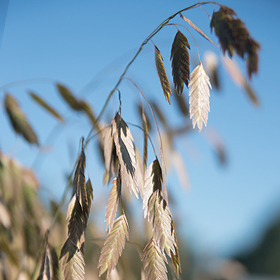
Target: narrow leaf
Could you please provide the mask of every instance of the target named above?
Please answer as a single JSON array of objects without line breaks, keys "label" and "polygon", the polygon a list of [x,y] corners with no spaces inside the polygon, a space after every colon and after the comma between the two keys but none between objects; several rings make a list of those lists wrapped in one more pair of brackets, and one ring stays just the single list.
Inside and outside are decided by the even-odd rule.
[{"label": "narrow leaf", "polygon": [[146,121],[147,129],[149,132],[153,130],[153,126],[152,126],[153,124],[149,118],[146,112],[143,107],[143,104],[138,104],[137,107],[138,110],[137,111],[142,121],[143,119],[143,114],[144,114]]},{"label": "narrow leaf", "polygon": [[110,233],[111,229],[112,229],[117,211],[120,197],[121,191],[121,179],[118,177],[113,180],[113,185],[111,189],[110,193],[106,207],[105,222],[106,220],[106,229],[108,226],[108,233]]},{"label": "narrow leaf", "polygon": [[254,105],[259,105],[259,101],[257,97],[250,86],[247,82],[240,69],[234,59],[230,59],[229,57],[225,56],[222,59],[222,61],[231,78],[237,86],[244,89],[249,98]]},{"label": "narrow leaf", "polygon": [[71,91],[67,88],[64,86],[60,84],[56,84],[56,86],[59,92],[62,97],[73,110],[80,111],[82,110],[82,107],[79,100],[75,98]]},{"label": "narrow leaf", "polygon": [[92,125],[94,125],[96,129],[100,132],[101,131],[99,123],[96,123],[96,118],[90,105],[85,101],[81,99],[76,98],[70,90],[64,86],[60,84],[57,84],[56,86],[59,92],[62,97],[71,108],[76,111],[82,111],[86,114]]},{"label": "narrow leaf", "polygon": [[168,79],[167,78],[167,77],[161,54],[158,48],[155,45],[155,60],[157,71],[160,81],[163,92],[165,97],[169,104],[171,104],[170,97],[172,95]]},{"label": "narrow leaf", "polygon": [[122,184],[124,188],[129,189],[131,193],[133,192],[137,199],[138,197],[139,189],[137,185],[137,182],[135,177],[136,159],[134,141],[130,131],[127,125],[118,113],[117,113],[115,117],[112,121],[112,131],[114,142],[116,148],[116,152],[121,168],[121,172]]},{"label": "narrow leaf", "polygon": [[189,87],[188,86],[190,71],[189,64],[190,66],[189,59],[189,54],[187,48],[191,49],[190,48],[188,41],[184,34],[179,31],[178,31],[174,39],[172,46],[170,59],[172,60],[172,72],[174,85],[176,90],[179,95],[182,94],[184,82],[187,87]]},{"label": "narrow leaf", "polygon": [[183,116],[188,116],[189,114],[189,110],[188,105],[185,99],[184,95],[182,95],[176,94],[175,97],[176,103],[179,109],[179,110]]},{"label": "narrow leaf", "polygon": [[29,94],[36,103],[38,104],[47,111],[55,117],[62,122],[64,122],[64,120],[60,114],[48,104],[40,97],[36,94],[32,92],[29,92]]},{"label": "narrow leaf", "polygon": [[80,105],[80,110],[84,112],[86,114],[90,121],[92,125],[95,125],[100,132],[100,129],[99,124],[96,124],[96,118],[91,107],[86,101],[82,100],[78,100],[78,101]]},{"label": "narrow leaf", "polygon": [[107,276],[108,278],[111,272],[116,266],[124,248],[126,239],[129,239],[128,230],[128,225],[127,220],[125,215],[123,214],[115,221],[112,230],[107,235],[106,239],[102,248],[98,266],[99,270],[99,277],[107,270]]},{"label": "narrow leaf", "polygon": [[148,280],[156,280],[158,279],[163,280],[167,280],[167,271],[165,263],[167,263],[167,260],[165,256],[158,247],[156,243],[153,238],[152,238],[146,246],[143,251],[142,260],[147,279]]},{"label": "narrow leaf", "polygon": [[24,114],[19,107],[19,106],[16,100],[10,94],[6,93],[5,96],[5,107],[6,113],[7,113],[13,128],[15,132],[23,136],[26,141],[30,143],[34,143],[38,145],[39,145],[38,139],[35,133],[30,125],[27,120]]},{"label": "narrow leaf", "polygon": [[201,132],[204,123],[207,127],[208,112],[210,111],[209,100],[210,94],[209,87],[212,88],[210,83],[209,78],[202,65],[203,64],[199,64],[193,71],[191,74],[189,86],[190,86],[189,93],[190,115],[191,120],[192,118],[193,129],[197,124],[197,126]]},{"label": "narrow leaf", "polygon": [[259,101],[258,98],[254,92],[251,86],[246,82],[244,85],[244,87],[245,91],[250,99],[254,105],[258,106],[259,105]]},{"label": "narrow leaf", "polygon": [[165,127],[166,128],[168,128],[168,124],[166,120],[165,115],[159,107],[156,102],[151,102],[151,105],[156,114],[161,122]]},{"label": "narrow leaf", "polygon": [[216,46],[217,46],[203,31],[199,28],[190,20],[180,13],[180,17],[192,27],[201,35],[210,42]]}]

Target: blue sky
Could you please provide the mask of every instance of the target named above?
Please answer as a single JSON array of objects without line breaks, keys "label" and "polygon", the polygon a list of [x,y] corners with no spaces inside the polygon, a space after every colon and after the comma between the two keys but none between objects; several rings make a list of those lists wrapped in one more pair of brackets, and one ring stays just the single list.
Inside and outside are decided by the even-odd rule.
[{"label": "blue sky", "polygon": [[[123,70],[142,42],[160,22],[177,11],[196,2],[193,1],[89,1],[39,1],[1,0],[0,9],[0,78],[0,145],[2,152],[15,157],[24,164],[32,166],[38,150],[25,144],[19,137],[15,137],[3,112],[3,91],[12,93],[18,99],[43,144],[50,131],[57,122],[32,103],[26,93],[29,89],[37,92],[67,117],[69,116],[69,123],[63,129],[59,128],[59,136],[46,143],[49,152],[41,151],[41,156],[36,167],[42,185],[48,195],[59,198],[64,188],[64,175],[73,167],[80,137],[87,134],[90,128],[86,120],[81,117],[73,117],[56,93],[54,83],[58,81],[66,85],[76,94],[80,94],[91,103],[95,111],[99,112],[109,92],[113,87]],[[203,134],[195,133],[177,142],[184,156],[191,184],[190,190],[184,191],[178,185],[178,181],[172,174],[169,178],[178,207],[175,211],[180,220],[179,229],[188,236],[199,250],[208,250],[221,253],[229,253],[242,245],[249,246],[253,239],[251,235],[259,236],[262,227],[268,223],[270,214],[277,210],[280,197],[280,150],[279,146],[280,134],[280,111],[279,46],[278,26],[280,26],[279,11],[280,5],[279,1],[219,1],[231,7],[245,23],[251,34],[261,45],[259,71],[251,82],[261,102],[258,108],[252,105],[243,91],[234,85],[221,66],[219,70],[222,78],[222,92],[218,94],[211,93],[208,129],[215,129],[223,140],[228,153],[228,164],[225,168],[218,165],[211,149]],[[149,43],[129,70],[127,76],[133,79],[147,95],[151,94],[155,96],[162,95],[154,64],[153,44]],[[170,26],[163,29],[153,40],[162,53],[169,77],[171,77],[169,57],[171,44],[176,32],[175,27]],[[123,100],[122,109],[123,117],[136,122],[135,117],[131,117],[130,102],[134,103],[140,98],[130,86],[124,83],[121,87]],[[201,8],[184,13],[189,18],[210,36],[209,20]],[[220,55],[220,51],[193,31],[200,53],[210,49]],[[98,174],[103,171],[93,159],[89,175],[94,178],[93,169]],[[101,188],[101,178],[97,177],[94,188],[97,194]],[[192,49],[191,57],[196,58],[195,46],[189,38]],[[162,106],[164,110],[171,109],[162,96]],[[205,7],[211,15],[213,6],[209,5]],[[179,17],[172,22],[184,24]],[[113,115],[110,110],[105,113],[106,118]],[[10,82],[34,79],[27,82],[10,83]],[[91,149],[88,156],[96,157]],[[217,43],[217,38],[212,34],[212,39]],[[175,114],[170,112],[170,119]],[[9,8],[5,14],[7,3]]]}]

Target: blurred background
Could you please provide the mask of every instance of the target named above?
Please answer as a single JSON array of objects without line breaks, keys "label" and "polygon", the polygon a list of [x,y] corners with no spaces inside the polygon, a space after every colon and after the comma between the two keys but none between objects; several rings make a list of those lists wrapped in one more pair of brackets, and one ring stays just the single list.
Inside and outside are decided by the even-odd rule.
[{"label": "blurred background", "polygon": [[[232,8],[247,27],[251,35],[262,46],[259,55],[259,70],[249,83],[259,102],[258,107],[253,103],[244,89],[234,83],[223,63],[221,50],[203,38],[177,16],[172,22],[186,25],[195,38],[203,64],[207,64],[207,53],[213,55],[217,61],[217,72],[220,87],[211,90],[208,126],[199,133],[197,128],[193,131],[189,129],[190,121],[181,115],[174,96],[171,101],[172,105],[168,105],[163,96],[154,63],[154,47],[151,42],[146,45],[126,75],[134,81],[151,101],[155,102],[164,115],[167,126],[160,120],[160,125],[163,129],[163,139],[169,133],[167,127],[174,129],[187,128],[176,138],[172,144],[177,153],[172,154],[168,174],[171,210],[176,222],[181,247],[182,279],[280,279],[280,150],[279,146],[280,134],[280,81],[278,77],[280,59],[278,53],[280,43],[278,34],[280,2],[276,0],[258,1],[218,1]],[[40,1],[0,0],[0,151],[4,155],[19,162],[21,166],[32,169],[40,185],[38,192],[41,201],[48,209],[50,201],[59,202],[79,151],[80,136],[87,136],[92,125],[83,114],[73,113],[57,93],[56,82],[65,85],[78,97],[87,100],[96,115],[100,112],[109,93],[145,38],[165,19],[179,10],[195,3],[194,1],[108,1]],[[12,130],[4,108],[4,95],[7,91],[16,98],[39,138],[40,148],[28,144]],[[97,151],[97,138],[87,152],[88,162],[87,175],[92,178],[94,193],[93,206],[99,218],[96,222],[104,227],[104,209],[97,208],[108,198],[109,188],[102,186],[104,166]],[[128,122],[141,125],[140,118],[131,105],[141,104],[138,91],[126,80],[120,86],[122,101],[122,118]],[[153,38],[153,42],[161,51],[168,77],[171,82],[170,49],[177,30],[174,26],[167,26]],[[217,44],[215,33],[211,34],[210,21],[204,10],[197,8],[183,13]],[[28,96],[29,91],[35,92],[56,108],[67,121],[62,125],[54,118],[40,109]],[[191,70],[199,63],[195,44],[187,30],[177,26],[188,38],[191,48],[190,54]],[[103,122],[109,122],[118,108],[117,94],[112,100],[102,119]],[[136,144],[142,145],[142,132],[135,128],[131,128]],[[213,4],[202,6],[212,16]],[[244,74],[244,61],[235,59]],[[136,204],[134,212],[141,211],[141,204]],[[184,89],[183,96],[187,100],[188,90]],[[154,157],[150,153],[148,164]],[[155,128],[153,133],[156,144]]]}]

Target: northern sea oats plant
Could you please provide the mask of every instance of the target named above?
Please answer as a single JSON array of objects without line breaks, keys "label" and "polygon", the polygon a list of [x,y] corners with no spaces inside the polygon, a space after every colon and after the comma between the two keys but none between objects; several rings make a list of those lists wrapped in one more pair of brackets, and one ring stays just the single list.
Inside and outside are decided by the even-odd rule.
[{"label": "northern sea oats plant", "polygon": [[[244,24],[232,9],[212,1],[196,3],[175,13],[162,22],[143,42],[120,76],[114,88],[109,92],[106,100],[97,117],[88,102],[75,96],[67,87],[59,83],[55,85],[58,93],[73,111],[84,113],[93,125],[86,138],[81,140],[81,151],[65,192],[72,188],[72,196],[69,204],[66,218],[67,224],[67,238],[61,246],[59,257],[51,244],[50,236],[54,230],[66,196],[65,194],[55,211],[48,228],[44,228],[46,235],[37,235],[41,244],[40,263],[35,254],[30,252],[30,257],[36,260],[31,269],[24,269],[31,279],[53,279],[80,280],[85,279],[85,242],[93,195],[91,179],[87,177],[99,175],[86,171],[86,148],[94,137],[99,139],[99,148],[102,154],[104,167],[104,184],[112,185],[106,208],[105,220],[107,232],[96,267],[99,271],[99,276],[104,275],[111,279],[120,279],[117,268],[121,256],[129,239],[130,223],[125,205],[127,197],[131,195],[143,201],[143,215],[151,229],[149,238],[139,257],[142,262],[141,280],[168,279],[168,271],[171,266],[175,277],[180,278],[181,267],[176,229],[169,205],[166,175],[166,160],[165,153],[170,152],[178,165],[182,161],[172,144],[174,138],[197,126],[200,131],[206,126],[210,109],[210,97],[211,81],[204,67],[200,58],[199,47],[195,40],[196,50],[191,49],[189,41],[195,39],[187,27],[191,27],[212,44],[216,45],[198,26],[187,18],[187,11],[209,5],[219,9],[210,16],[210,27],[217,36],[223,53],[231,57],[237,55],[246,61],[247,74],[250,79],[258,71],[258,51],[261,47],[250,35]],[[180,129],[172,129],[161,110],[159,103],[150,100],[135,82],[127,76],[127,72],[144,47],[150,48],[153,44],[155,63],[164,98],[172,106],[174,96],[183,116],[190,116],[192,123],[186,121],[186,126]],[[41,145],[38,138],[21,109],[15,97],[6,91],[4,99],[6,113],[15,132],[31,144]],[[121,106],[122,96],[119,87],[121,83],[129,83],[136,87],[140,94],[141,102],[136,109],[139,113],[142,125],[129,124],[122,116],[122,110],[127,110]],[[171,24],[177,32],[172,43],[170,58],[172,70],[173,82],[171,87],[167,76],[162,55],[159,46],[155,44],[156,34]],[[10,198],[5,197],[7,181],[3,180],[7,160],[1,155],[0,205],[7,213],[13,209],[10,205]],[[13,252],[16,248],[4,246],[10,237],[1,233],[1,250],[5,253],[6,263],[12,262],[14,269],[21,269],[17,255]],[[39,95],[33,92],[28,92],[32,100],[61,122],[65,121],[61,114],[59,113]],[[110,123],[105,123],[102,117],[114,93],[118,96],[119,106]],[[143,155],[139,154],[140,148],[136,146],[130,126],[135,126],[143,131]],[[157,154],[150,130],[155,125],[159,140],[159,154]],[[189,53],[197,53],[199,62],[191,71]],[[184,88],[189,88],[189,105],[185,104],[185,99],[182,95]],[[148,150],[149,144],[154,153],[154,160],[148,165]],[[2,232],[4,228],[9,229],[12,225],[0,219]],[[251,99],[257,99],[247,83],[246,83]],[[36,226],[43,230],[40,225],[34,222],[31,227]],[[12,229],[9,233],[16,238],[16,233]],[[174,18],[180,20],[181,24],[172,22]],[[3,257],[0,262],[4,266]],[[162,124],[163,128],[159,126],[158,121]],[[247,80],[241,75],[241,79]],[[169,144],[165,145],[166,140]]]}]

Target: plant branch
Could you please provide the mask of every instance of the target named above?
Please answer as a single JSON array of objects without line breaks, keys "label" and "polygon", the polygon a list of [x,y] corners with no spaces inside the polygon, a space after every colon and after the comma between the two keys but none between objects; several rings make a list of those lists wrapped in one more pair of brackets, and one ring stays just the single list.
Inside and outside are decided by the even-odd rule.
[{"label": "plant branch", "polygon": [[123,78],[126,74],[132,63],[133,63],[140,53],[145,45],[164,27],[175,17],[179,14],[185,11],[207,4],[213,4],[220,5],[219,3],[212,1],[208,1],[206,2],[199,2],[190,6],[180,10],[163,21],[142,43],[134,56],[127,65],[123,72],[119,78],[116,84],[112,90],[110,92],[100,113],[96,120],[96,121],[89,133],[86,139],[85,146],[87,145],[89,139],[91,134],[95,128],[97,124],[104,112],[113,94],[116,90],[120,84]]}]

